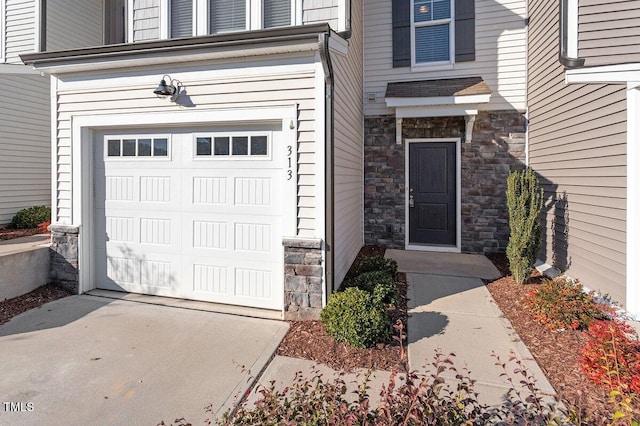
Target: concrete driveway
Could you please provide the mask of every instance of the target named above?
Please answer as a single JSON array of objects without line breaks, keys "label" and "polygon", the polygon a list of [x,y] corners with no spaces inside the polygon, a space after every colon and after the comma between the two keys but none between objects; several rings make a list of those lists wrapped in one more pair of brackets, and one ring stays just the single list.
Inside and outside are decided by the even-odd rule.
[{"label": "concrete driveway", "polygon": [[244,393],[250,385],[248,373],[241,371],[243,365],[256,375],[267,364],[289,326],[283,322],[250,318],[81,295],[58,300],[20,315],[0,327],[0,424],[22,425],[45,424],[85,425],[155,425],[162,420],[169,424],[177,418],[184,417],[195,425],[215,416],[205,413],[204,407],[211,402],[214,412],[233,403],[235,395]]}]

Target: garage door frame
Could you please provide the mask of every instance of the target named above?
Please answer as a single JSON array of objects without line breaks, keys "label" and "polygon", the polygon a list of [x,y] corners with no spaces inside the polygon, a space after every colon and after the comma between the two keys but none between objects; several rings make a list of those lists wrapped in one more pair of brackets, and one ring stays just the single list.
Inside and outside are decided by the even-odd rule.
[{"label": "garage door frame", "polygon": [[[78,245],[79,292],[83,293],[95,289],[96,284],[93,254],[94,217],[94,168],[93,163],[95,131],[121,131],[125,129],[162,127],[215,126],[230,124],[235,126],[243,124],[270,124],[277,123],[281,125],[283,142],[281,155],[297,159],[297,104],[281,106],[228,109],[212,109],[196,111],[183,111],[131,114],[78,115],[72,117],[71,149],[72,153],[71,176],[71,225],[76,226],[80,229]],[[283,184],[282,232],[283,238],[296,237],[297,189],[297,168],[294,163],[292,168],[286,167],[282,170]]]}]

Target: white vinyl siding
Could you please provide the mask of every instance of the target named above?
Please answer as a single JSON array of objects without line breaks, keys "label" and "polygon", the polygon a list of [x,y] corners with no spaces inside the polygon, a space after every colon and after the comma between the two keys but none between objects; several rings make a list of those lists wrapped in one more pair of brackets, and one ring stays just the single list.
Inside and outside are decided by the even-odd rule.
[{"label": "white vinyl siding", "polygon": [[160,39],[160,0],[134,0],[129,4],[132,4],[132,41],[134,42]]},{"label": "white vinyl siding", "polygon": [[363,203],[363,151],[362,72],[362,54],[363,44],[362,21],[362,10],[360,2],[352,2],[353,23],[352,34],[349,45],[347,58],[333,52],[332,61],[335,73],[334,96],[334,134],[335,138],[334,157],[334,245],[335,249],[334,260],[334,284],[336,288],[340,285],[364,242],[363,217],[364,208]]},{"label": "white vinyl siding", "polygon": [[27,0],[4,0],[6,9],[4,34],[5,58],[5,62],[11,64],[23,64],[19,56],[21,53],[30,53],[35,51],[35,2]]},{"label": "white vinyl siding", "polygon": [[[384,96],[388,82],[476,76],[481,76],[492,90],[490,103],[482,106],[481,109],[498,110],[525,110],[526,28],[525,24],[526,10],[526,2],[522,0],[498,0],[494,2],[475,2],[476,18],[476,57],[475,61],[455,63],[451,70],[413,71],[408,67],[392,68],[392,15],[391,2],[386,0],[367,0],[364,19],[365,79],[365,103],[364,108],[366,116],[394,114],[394,109],[385,107]],[[368,94],[375,94],[377,101],[366,101]]]},{"label": "white vinyl siding", "polygon": [[51,51],[71,49],[92,46],[99,46],[103,44],[103,0],[65,0],[48,2],[46,9],[46,50]]},{"label": "white vinyl siding", "polygon": [[36,74],[11,74],[1,73],[0,78],[3,84],[3,101],[0,105],[0,114],[3,118],[3,128],[0,134],[0,224],[7,224],[18,210],[35,205],[50,205],[51,197],[51,149],[50,140],[51,136],[49,107],[50,103],[49,77]]},{"label": "white vinyl siding", "polygon": [[347,0],[303,0],[303,24],[327,23],[336,31],[340,31],[344,29],[338,29],[338,17],[339,11],[338,3],[341,1],[349,1]]},{"label": "white vinyl siding", "polygon": [[[276,68],[256,62],[243,63],[242,68],[199,71],[182,68],[173,68],[172,77],[180,79],[185,85],[189,101],[198,109],[243,108],[298,104],[298,185],[297,234],[301,237],[316,238],[316,194],[315,163],[316,144],[315,125],[315,64],[313,56],[293,59],[279,59]],[[57,169],[57,218],[60,223],[71,223],[71,156],[70,135],[71,117],[76,114],[145,113],[171,110],[180,111],[183,107],[166,99],[160,99],[153,95],[150,83],[162,77],[157,73],[133,77],[125,73],[114,73],[95,80],[94,84],[62,80],[58,82],[57,131],[56,151],[58,160]]]}]

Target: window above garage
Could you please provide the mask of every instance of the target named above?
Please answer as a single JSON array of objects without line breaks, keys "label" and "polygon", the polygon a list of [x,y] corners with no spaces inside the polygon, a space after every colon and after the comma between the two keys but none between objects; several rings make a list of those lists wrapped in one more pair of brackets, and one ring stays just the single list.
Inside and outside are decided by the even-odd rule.
[{"label": "window above garage", "polygon": [[[130,7],[132,11],[130,15],[130,33],[129,40],[138,41],[161,38],[179,38],[203,35],[228,33],[241,31],[289,26],[299,24],[296,20],[300,0],[171,0],[160,2],[158,6],[145,8],[146,3],[135,0],[130,0]],[[158,23],[160,28],[158,33]]]}]

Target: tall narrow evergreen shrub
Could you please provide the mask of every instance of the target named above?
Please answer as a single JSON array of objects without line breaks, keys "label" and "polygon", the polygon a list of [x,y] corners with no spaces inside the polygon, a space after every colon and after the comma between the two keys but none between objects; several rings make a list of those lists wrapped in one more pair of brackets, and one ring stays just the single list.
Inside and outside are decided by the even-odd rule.
[{"label": "tall narrow evergreen shrub", "polygon": [[506,194],[509,214],[510,237],[506,252],[513,278],[518,284],[522,284],[526,279],[534,266],[541,242],[541,231],[540,216],[543,200],[543,191],[539,186],[538,180],[534,172],[530,167],[524,170],[512,172],[508,177]]}]

